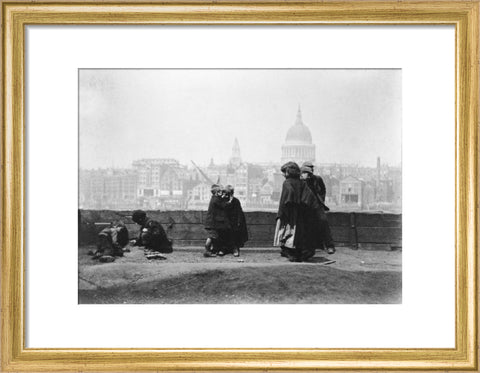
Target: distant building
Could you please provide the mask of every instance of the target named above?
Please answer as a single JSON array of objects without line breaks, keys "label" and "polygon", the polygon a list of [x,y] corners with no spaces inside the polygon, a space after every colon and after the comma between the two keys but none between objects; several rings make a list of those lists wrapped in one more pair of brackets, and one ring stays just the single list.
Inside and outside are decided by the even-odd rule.
[{"label": "distant building", "polygon": [[329,176],[328,179],[328,185],[326,185],[326,200],[327,204],[332,204],[337,205],[339,204],[340,184],[339,180],[337,177],[333,176]]},{"label": "distant building", "polygon": [[188,191],[188,197],[186,205],[186,209],[193,210],[204,210],[207,208],[211,198],[211,184],[205,182],[201,182],[203,183],[198,184]]},{"label": "distant building", "polygon": [[185,198],[183,184],[184,181],[185,167],[180,165],[178,161],[174,159],[142,159],[133,162],[133,167],[136,171],[138,176],[137,194],[141,207],[154,209],[159,208],[183,208]]},{"label": "distant building", "polygon": [[339,184],[340,199],[340,204],[353,209],[361,209],[363,202],[363,195],[364,181],[352,176],[348,176],[341,180]]},{"label": "distant building", "polygon": [[295,123],[288,131],[286,137],[285,142],[282,146],[281,151],[281,162],[283,164],[289,161],[293,161],[297,163],[301,166],[302,163],[306,161],[315,162],[315,146],[312,141],[311,133],[308,127],[303,123],[301,111],[299,106]]},{"label": "distant building", "polygon": [[[243,161],[239,141],[235,137],[230,156],[218,165],[212,158],[209,165],[200,167],[192,160],[193,167],[182,165],[177,159],[163,158],[141,159],[133,162],[131,169],[110,169],[80,170],[79,181],[79,207],[86,209],[108,209],[117,210],[139,208],[160,210],[207,210],[211,196],[211,186],[216,183],[225,185],[230,184],[235,188],[235,194],[246,211],[277,211],[285,177],[280,171],[281,164],[274,162],[247,163]],[[378,157],[374,168],[357,164],[321,163],[315,165],[315,172],[323,178],[326,188],[326,203],[332,211],[356,211],[360,210],[373,211],[401,212],[402,204],[402,166],[391,166],[385,163]],[[315,148],[309,128],[303,123],[301,110],[299,106],[294,125],[289,128],[283,145],[281,158],[282,164],[292,160],[300,165],[307,161],[315,163]]]},{"label": "distant building", "polygon": [[226,185],[230,185],[234,186],[235,190],[235,195],[237,199],[239,199],[244,206],[247,200],[248,190],[248,165],[242,161],[239,144],[236,137],[234,143],[232,150],[232,154],[226,169],[225,179],[221,182]]},{"label": "distant building", "polygon": [[127,209],[134,208],[136,204],[137,175],[135,171],[130,169],[97,169],[95,170],[80,170],[79,177],[79,207],[89,209]]},{"label": "distant building", "polygon": [[263,184],[268,180],[266,176],[267,172],[266,168],[258,165],[252,164],[248,164],[248,189],[247,202],[259,203],[260,199],[260,190]]},{"label": "distant building", "polygon": [[233,147],[232,148],[232,153],[229,162],[230,166],[234,167],[238,167],[242,164],[242,160],[241,155],[239,143],[237,138],[235,138]]},{"label": "distant building", "polygon": [[274,183],[270,181],[264,184],[261,188],[259,192],[259,195],[260,203],[268,205],[269,204],[271,204],[275,202],[272,198],[274,194]]},{"label": "distant building", "polygon": [[235,196],[239,199],[242,204],[246,204],[248,193],[248,165],[242,161],[239,143],[237,139],[235,139],[232,149],[232,153],[228,164],[215,164],[212,158],[208,167],[202,170],[198,169],[202,174],[203,179],[208,183],[219,183],[223,185],[232,185],[235,189]]}]

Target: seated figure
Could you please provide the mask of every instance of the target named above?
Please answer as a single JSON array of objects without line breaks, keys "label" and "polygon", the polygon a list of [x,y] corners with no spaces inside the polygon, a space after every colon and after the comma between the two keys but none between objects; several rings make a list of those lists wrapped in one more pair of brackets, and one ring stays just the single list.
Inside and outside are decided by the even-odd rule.
[{"label": "seated figure", "polygon": [[97,250],[92,254],[94,259],[99,259],[100,262],[113,262],[117,256],[118,257],[123,256],[124,250],[129,241],[128,235],[128,231],[123,222],[116,222],[100,231],[98,235]]},{"label": "seated figure", "polygon": [[145,211],[139,210],[133,211],[132,220],[140,226],[140,230],[138,238],[133,242],[134,246],[143,246],[148,259],[167,259],[158,253],[171,253],[173,250],[172,245],[172,241],[168,239],[165,231],[160,223],[147,217]]}]

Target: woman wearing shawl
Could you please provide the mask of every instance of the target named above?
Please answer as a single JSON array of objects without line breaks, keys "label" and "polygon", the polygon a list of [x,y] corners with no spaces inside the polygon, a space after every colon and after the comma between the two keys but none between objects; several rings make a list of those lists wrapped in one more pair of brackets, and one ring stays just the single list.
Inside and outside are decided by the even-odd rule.
[{"label": "woman wearing shawl", "polygon": [[231,185],[227,185],[225,188],[225,193],[229,199],[230,203],[227,209],[227,215],[230,222],[231,228],[231,242],[232,247],[231,249],[234,256],[236,257],[240,256],[240,250],[248,240],[248,233],[245,215],[242,208],[240,201],[234,196],[234,187]]},{"label": "woman wearing shawl", "polygon": [[274,242],[274,246],[281,247],[281,255],[286,257],[291,261],[302,261],[302,252],[306,246],[305,237],[306,231],[304,206],[302,203],[302,194],[306,184],[300,180],[300,167],[294,162],[288,162],[280,168],[285,177],[282,189],[277,217],[277,221]]}]

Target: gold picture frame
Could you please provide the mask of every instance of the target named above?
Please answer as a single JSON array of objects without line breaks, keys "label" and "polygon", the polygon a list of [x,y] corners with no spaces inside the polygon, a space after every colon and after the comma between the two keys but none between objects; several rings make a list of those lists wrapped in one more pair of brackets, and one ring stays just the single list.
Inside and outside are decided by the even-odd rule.
[{"label": "gold picture frame", "polygon": [[[271,3],[234,2],[138,3],[116,2],[88,3],[78,2],[12,2],[4,1],[2,5],[3,59],[2,194],[2,226],[1,363],[2,371],[131,371],[270,370],[451,370],[476,371],[478,367],[477,263],[478,235],[478,140],[479,1],[399,2],[285,2]],[[455,348],[405,349],[175,349],[35,349],[25,348],[25,159],[24,40],[25,26],[34,24],[66,25],[77,24],[294,24],[454,25],[456,30],[456,180],[455,211],[456,253],[456,339]]]}]

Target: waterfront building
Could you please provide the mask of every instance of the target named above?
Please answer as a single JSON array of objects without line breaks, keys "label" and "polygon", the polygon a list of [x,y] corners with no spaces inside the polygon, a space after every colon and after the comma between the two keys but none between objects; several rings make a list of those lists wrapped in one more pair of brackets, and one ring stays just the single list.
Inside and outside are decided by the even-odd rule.
[{"label": "waterfront building", "polygon": [[361,180],[353,176],[348,176],[339,182],[339,187],[340,197],[339,195],[340,204],[351,209],[356,210],[362,208],[363,198],[363,192],[364,184],[363,180]]},{"label": "waterfront building", "polygon": [[134,208],[136,204],[137,175],[135,171],[131,169],[116,169],[110,168],[108,169],[84,170],[80,170],[79,177],[79,207],[87,209],[127,209]]},{"label": "waterfront building", "polygon": [[169,209],[182,208],[185,200],[183,184],[186,171],[185,166],[181,166],[177,160],[173,159],[153,158],[155,159],[142,159],[133,162],[133,167],[138,176],[137,195],[141,207],[154,209],[161,208]]}]

